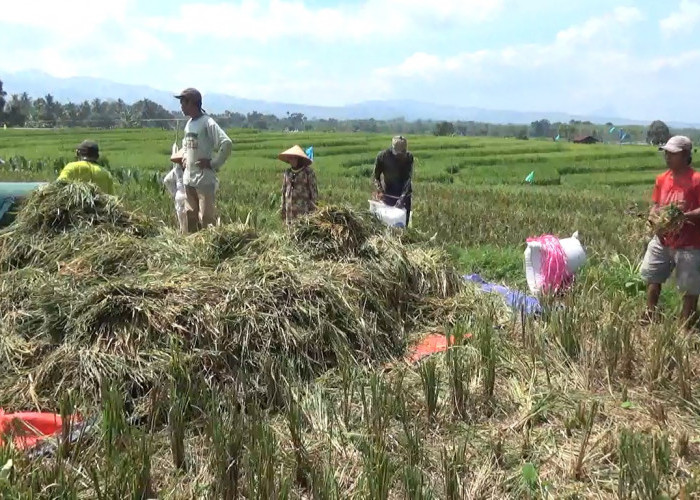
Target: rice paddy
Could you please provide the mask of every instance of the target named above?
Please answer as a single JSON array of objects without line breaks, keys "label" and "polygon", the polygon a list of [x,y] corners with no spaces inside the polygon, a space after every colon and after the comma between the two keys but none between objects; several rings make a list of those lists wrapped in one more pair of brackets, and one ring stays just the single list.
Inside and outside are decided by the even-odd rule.
[{"label": "rice paddy", "polygon": [[[173,204],[156,179],[167,172],[172,133],[148,130],[104,131],[6,131],[0,135],[0,180],[53,180],[62,161],[85,136],[96,139],[119,183],[117,200],[87,186],[54,184],[30,198],[11,227],[0,233],[0,407],[9,412],[37,409],[84,416],[92,424],[79,439],[68,439],[70,428],[43,455],[0,446],[0,494],[5,498],[533,498],[693,498],[700,490],[700,412],[695,384],[700,364],[696,334],[685,333],[674,318],[680,301],[670,286],[664,290],[662,321],[647,328],[638,324],[645,300],[636,269],[649,234],[646,223],[653,176],[663,171],[663,159],[651,146],[589,145],[508,139],[409,137],[409,148],[417,158],[413,226],[406,232],[386,230],[366,213],[374,154],[391,143],[389,137],[359,134],[278,134],[233,130],[234,153],[222,172],[218,208],[221,225],[187,237],[177,235]],[[470,272],[524,291],[522,256],[525,238],[545,233],[567,236],[579,230],[590,259],[567,296],[543,303],[543,315],[534,318],[509,309],[498,295],[486,294],[460,278]],[[322,208],[285,231],[278,215],[282,166],[274,157],[293,143],[314,147]],[[410,345],[432,332],[451,338],[448,351],[414,363],[405,361]],[[534,170],[534,186],[522,182]]]}]

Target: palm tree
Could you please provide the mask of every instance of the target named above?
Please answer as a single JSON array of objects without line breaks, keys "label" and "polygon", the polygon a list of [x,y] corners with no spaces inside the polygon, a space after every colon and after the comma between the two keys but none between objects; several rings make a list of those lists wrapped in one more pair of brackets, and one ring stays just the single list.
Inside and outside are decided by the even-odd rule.
[{"label": "palm tree", "polygon": [[96,98],[92,100],[90,104],[91,104],[92,111],[94,114],[98,114],[102,112],[103,105],[102,101],[98,98]]},{"label": "palm tree", "polygon": [[50,94],[47,94],[44,98],[45,105],[44,110],[43,116],[40,116],[42,120],[47,122],[48,125],[52,127],[55,126],[57,118],[60,117],[62,110],[62,105],[56,101],[54,97]]}]

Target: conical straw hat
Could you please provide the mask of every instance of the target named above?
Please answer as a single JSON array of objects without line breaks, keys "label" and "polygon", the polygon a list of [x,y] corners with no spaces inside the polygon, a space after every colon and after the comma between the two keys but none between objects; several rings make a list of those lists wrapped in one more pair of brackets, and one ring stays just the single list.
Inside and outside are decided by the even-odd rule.
[{"label": "conical straw hat", "polygon": [[283,152],[278,155],[278,159],[288,163],[292,157],[296,157],[300,158],[305,161],[305,165],[309,165],[314,162],[306,154],[302,148],[298,145],[294,145],[294,146]]}]

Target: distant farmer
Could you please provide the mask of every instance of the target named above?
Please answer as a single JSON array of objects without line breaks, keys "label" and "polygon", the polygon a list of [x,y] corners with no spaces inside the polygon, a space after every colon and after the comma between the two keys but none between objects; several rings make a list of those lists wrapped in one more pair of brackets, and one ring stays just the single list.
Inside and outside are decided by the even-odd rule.
[{"label": "distant farmer", "polygon": [[700,289],[700,174],[692,168],[692,141],[686,136],[675,136],[670,138],[666,144],[658,149],[663,150],[668,170],[657,177],[652,196],[653,205],[650,214],[649,221],[655,229],[655,235],[648,245],[641,269],[641,274],[647,283],[647,309],[642,323],[647,323],[655,317],[662,285],[668,279],[675,267],[677,288],[684,293],[681,320],[686,326],[690,326],[689,320],[695,317]]},{"label": "distant farmer", "polygon": [[316,176],[311,166],[313,162],[306,154],[300,146],[296,145],[291,148],[279,154],[278,158],[291,166],[283,174],[281,213],[283,221],[288,224],[301,215],[310,213],[316,209],[318,194]]},{"label": "distant farmer", "polygon": [[392,147],[380,152],[375,159],[374,180],[377,199],[388,205],[406,209],[406,225],[408,226],[411,210],[412,180],[414,157],[407,149],[407,140],[401,136],[397,136],[392,139]]},{"label": "distant farmer", "polygon": [[104,169],[97,164],[99,157],[99,148],[97,143],[89,140],[84,140],[76,149],[76,153],[77,161],[71,162],[64,166],[58,177],[58,180],[73,182],[90,182],[94,184],[103,192],[109,194],[114,194],[114,184],[113,179],[109,172]]},{"label": "distant farmer", "polygon": [[182,164],[184,171],[183,180],[187,195],[187,220],[189,232],[195,232],[201,227],[206,227],[215,223],[215,196],[218,185],[217,173],[228,158],[232,149],[232,141],[223,130],[202,108],[202,97],[200,92],[193,88],[187,88],[174,97],[180,100],[182,112],[190,118],[185,125],[182,149]]}]

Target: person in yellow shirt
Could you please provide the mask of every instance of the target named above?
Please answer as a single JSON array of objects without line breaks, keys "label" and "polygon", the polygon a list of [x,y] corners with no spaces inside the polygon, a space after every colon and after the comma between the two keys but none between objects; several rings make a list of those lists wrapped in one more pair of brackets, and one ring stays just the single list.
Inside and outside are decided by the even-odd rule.
[{"label": "person in yellow shirt", "polygon": [[76,148],[76,155],[79,160],[66,164],[58,176],[58,180],[68,181],[91,182],[106,194],[114,195],[114,183],[112,177],[109,172],[102,168],[96,163],[99,157],[99,149],[96,142],[85,140]]}]

